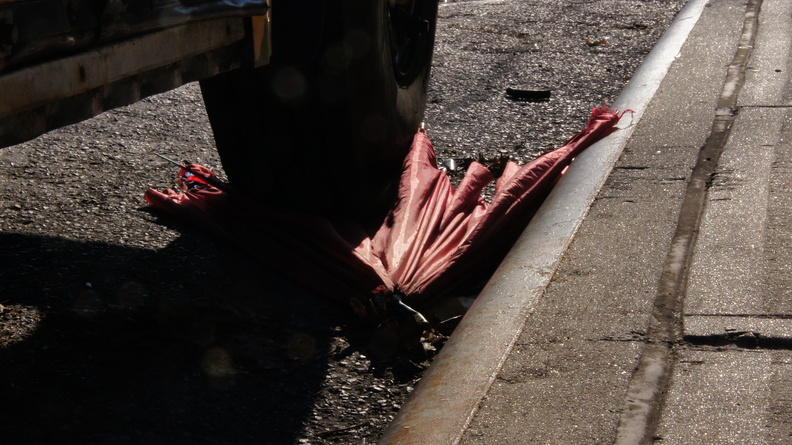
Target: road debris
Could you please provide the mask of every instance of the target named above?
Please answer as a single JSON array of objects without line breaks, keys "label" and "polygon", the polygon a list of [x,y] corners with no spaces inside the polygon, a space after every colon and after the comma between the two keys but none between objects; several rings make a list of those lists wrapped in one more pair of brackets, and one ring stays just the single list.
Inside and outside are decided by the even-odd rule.
[{"label": "road debris", "polygon": [[551,90],[544,89],[538,90],[534,90],[510,88],[506,88],[506,97],[515,101],[538,102],[548,101],[551,97],[552,93]]}]

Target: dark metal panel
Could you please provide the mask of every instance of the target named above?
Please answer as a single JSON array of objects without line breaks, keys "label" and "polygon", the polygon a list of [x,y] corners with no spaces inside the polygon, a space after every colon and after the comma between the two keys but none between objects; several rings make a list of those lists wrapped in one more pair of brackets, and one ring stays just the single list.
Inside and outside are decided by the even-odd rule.
[{"label": "dark metal panel", "polygon": [[0,53],[0,73],[6,68],[24,62],[29,63],[44,59],[53,55],[73,52],[78,48],[93,44],[96,40],[99,25],[98,14],[93,2],[79,2],[71,0],[32,0],[23,2],[10,4],[0,7],[0,22],[15,34],[12,40],[5,45],[5,51]]},{"label": "dark metal panel", "polygon": [[118,5],[119,0],[109,0],[107,9],[102,16],[101,40],[105,40],[121,38],[132,34],[152,31],[166,27],[207,19],[263,15],[268,9],[266,0],[207,0],[203,1],[173,0],[155,0],[145,9],[140,7],[141,0],[137,0],[133,3]]},{"label": "dark metal panel", "polygon": [[263,15],[268,9],[267,0],[27,0],[0,3],[0,73],[43,61],[76,53],[94,45],[116,41],[133,36],[202,20]]},{"label": "dark metal panel", "polygon": [[312,61],[320,52],[324,34],[324,19],[327,0],[272,0],[272,62],[298,66],[304,65]]},{"label": "dark metal panel", "polygon": [[191,24],[145,35],[138,39],[117,43],[48,63],[39,64],[0,76],[0,89],[3,99],[0,103],[0,147],[11,145],[31,139],[47,131],[92,117],[109,109],[129,104],[149,95],[160,93],[177,87],[185,83],[204,79],[240,67],[245,50],[243,19],[225,19]]}]

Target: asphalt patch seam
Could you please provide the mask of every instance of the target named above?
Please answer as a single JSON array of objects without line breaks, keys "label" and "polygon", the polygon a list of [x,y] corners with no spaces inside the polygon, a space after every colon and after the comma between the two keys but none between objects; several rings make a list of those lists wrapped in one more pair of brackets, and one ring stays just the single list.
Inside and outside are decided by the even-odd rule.
[{"label": "asphalt patch seam", "polygon": [[647,342],[631,378],[626,395],[627,406],[622,414],[617,431],[615,445],[627,445],[651,443],[658,425],[676,359],[676,349],[682,336],[682,310],[694,248],[709,189],[712,185],[720,156],[729,138],[732,126],[738,113],[737,98],[745,82],[745,72],[753,50],[762,0],[748,0],[744,17],[743,28],[734,57],[727,69],[727,74],[717,105],[710,135],[702,148],[692,173],[681,209],[676,230],[665,263],[656,295],[647,337],[652,340]]}]

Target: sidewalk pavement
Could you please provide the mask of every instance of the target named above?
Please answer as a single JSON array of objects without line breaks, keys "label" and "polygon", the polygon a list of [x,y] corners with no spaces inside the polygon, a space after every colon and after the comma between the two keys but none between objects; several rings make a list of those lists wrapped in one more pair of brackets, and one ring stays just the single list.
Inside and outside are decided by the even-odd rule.
[{"label": "sidewalk pavement", "polygon": [[792,168],[792,1],[782,0],[690,0],[613,106],[635,111],[622,119],[621,130],[580,155],[484,290],[380,441],[384,444],[574,444],[597,443],[636,444],[792,444]]}]

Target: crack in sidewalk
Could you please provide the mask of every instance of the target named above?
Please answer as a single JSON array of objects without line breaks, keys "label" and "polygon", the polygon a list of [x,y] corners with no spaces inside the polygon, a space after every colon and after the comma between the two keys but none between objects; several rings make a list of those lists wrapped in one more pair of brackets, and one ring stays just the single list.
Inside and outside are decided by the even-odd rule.
[{"label": "crack in sidewalk", "polygon": [[733,331],[721,334],[703,335],[688,335],[684,336],[681,345],[698,347],[710,347],[719,349],[730,346],[734,346],[741,349],[756,350],[792,350],[792,338],[767,336],[760,332],[746,331]]}]

